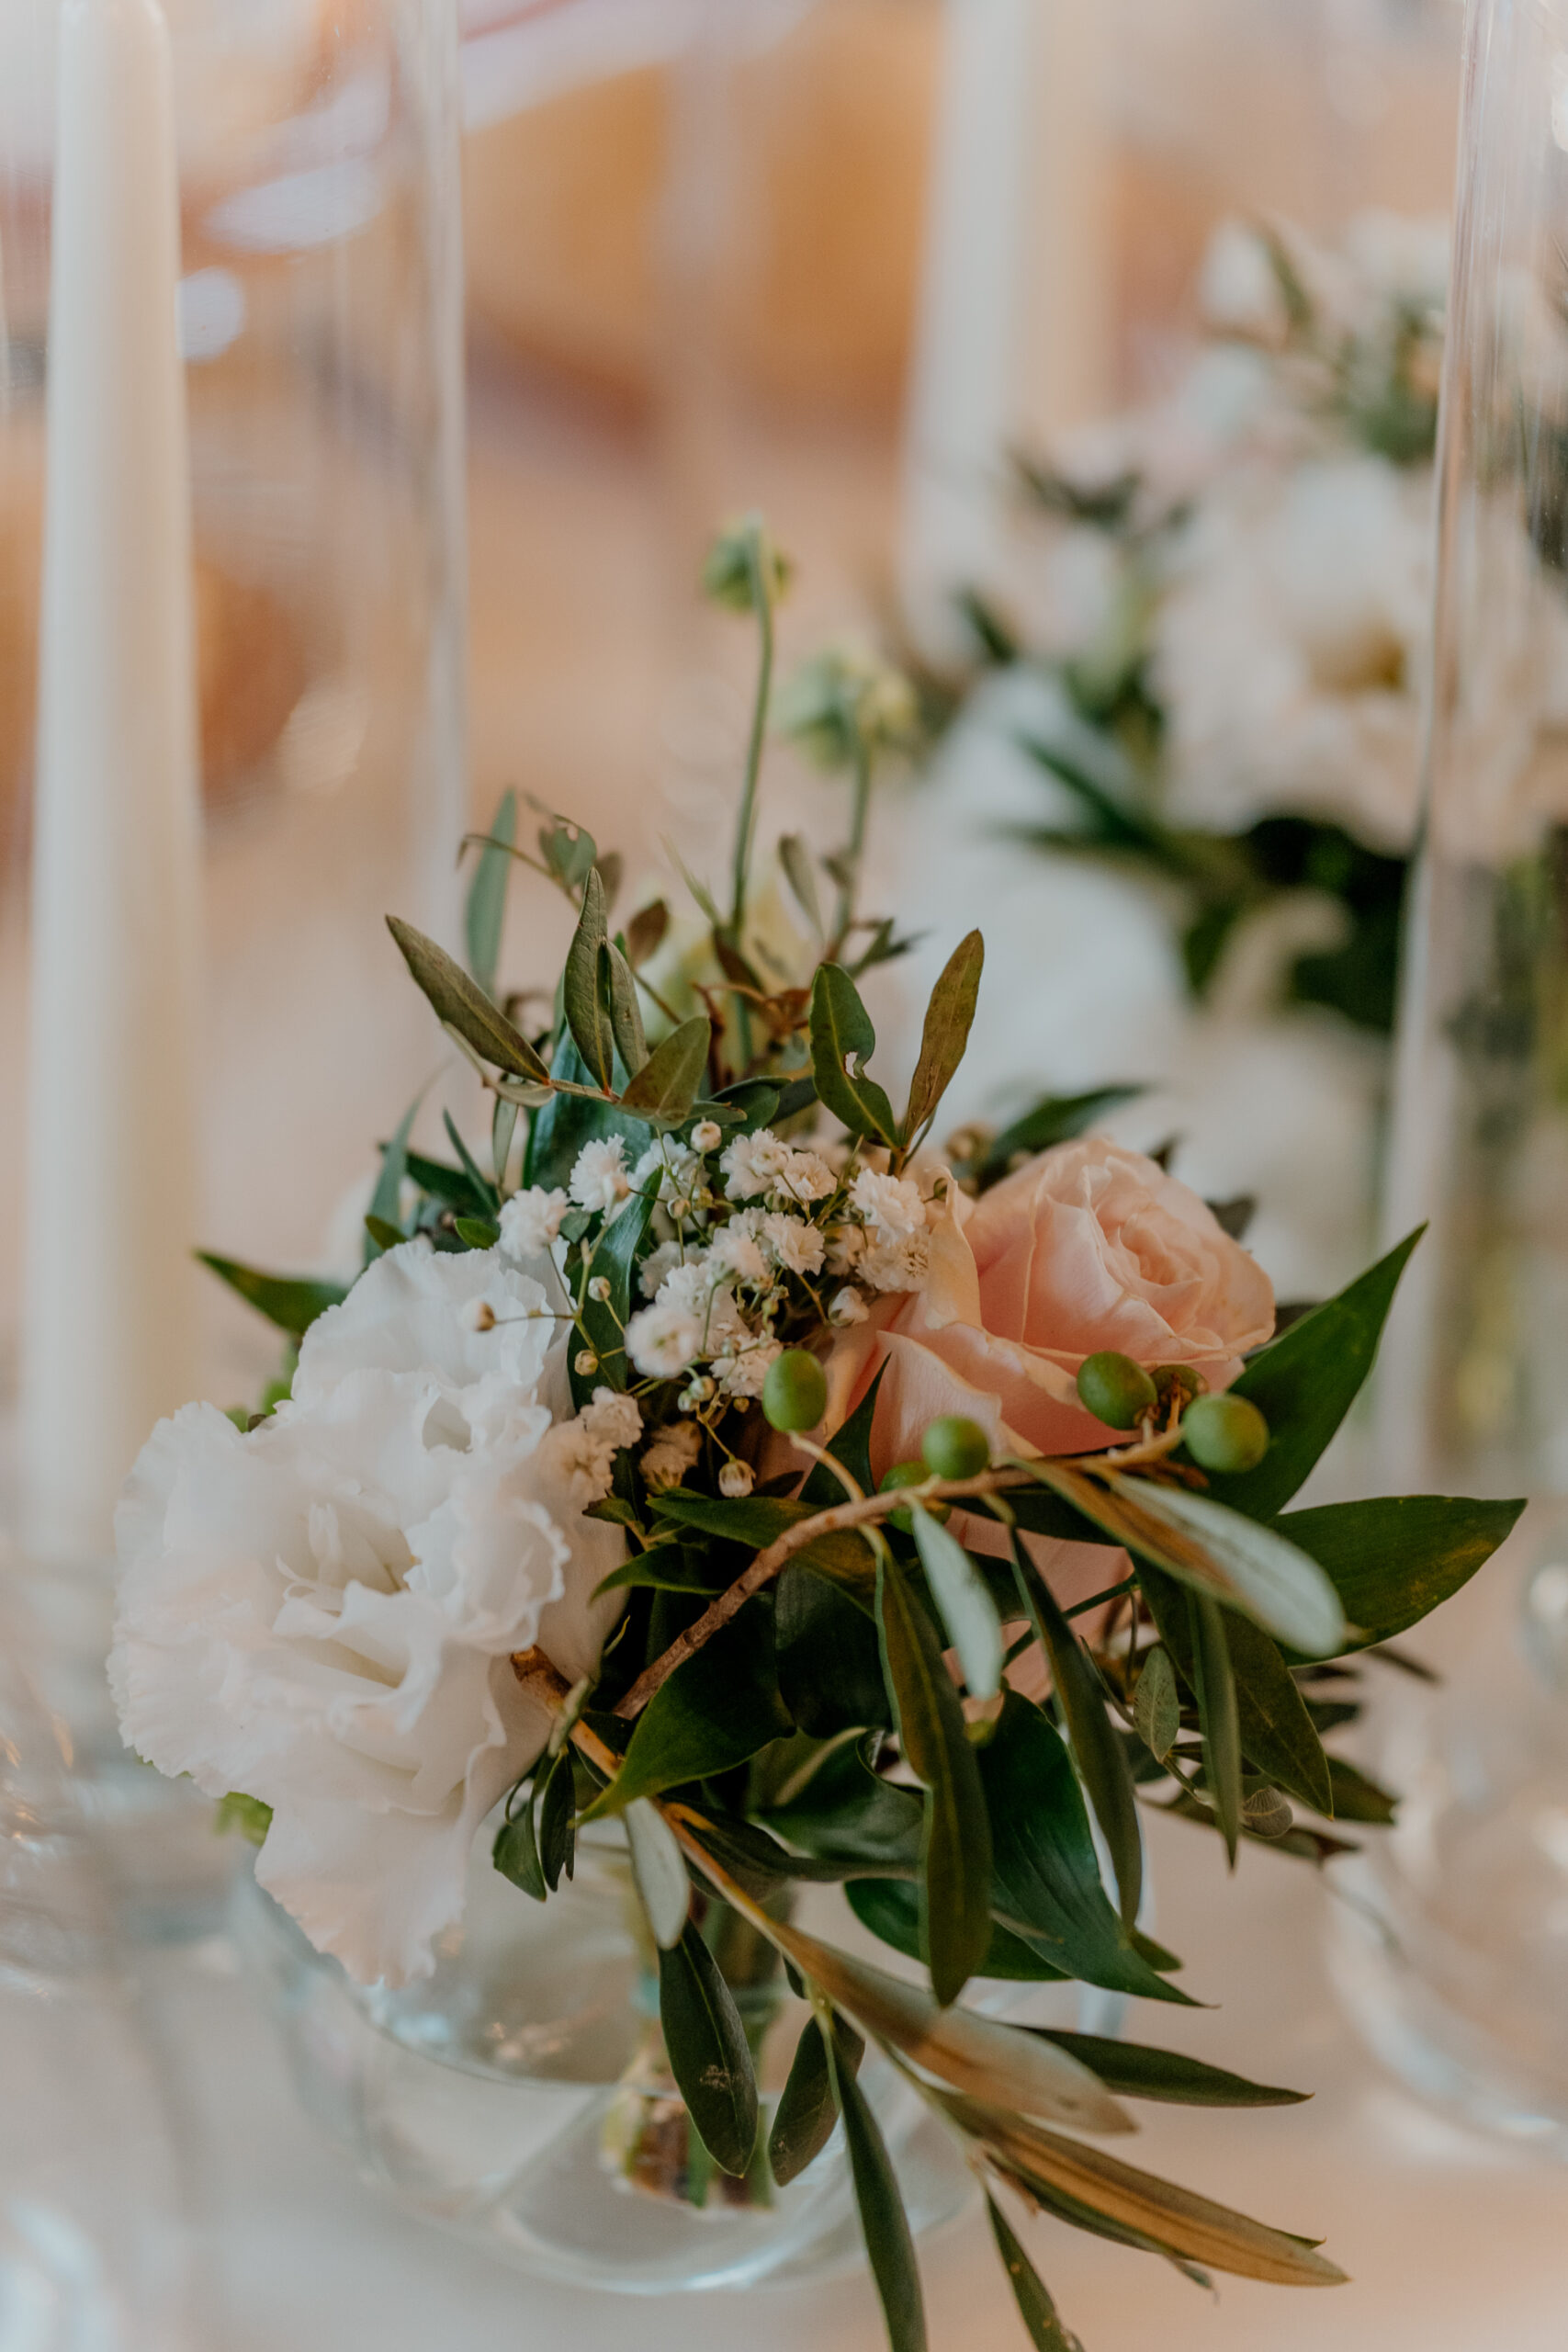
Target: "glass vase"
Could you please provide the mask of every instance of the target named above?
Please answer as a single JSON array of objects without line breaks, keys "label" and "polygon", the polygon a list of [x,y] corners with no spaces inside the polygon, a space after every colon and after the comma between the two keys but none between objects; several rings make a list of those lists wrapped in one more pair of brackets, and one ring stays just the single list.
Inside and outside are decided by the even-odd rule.
[{"label": "glass vase", "polygon": [[1393,1783],[1414,1792],[1399,1828],[1366,1863],[1336,1928],[1337,1967],[1351,2007],[1375,2045],[1412,2083],[1476,2119],[1568,2154],[1568,1909],[1563,1884],[1568,1813],[1557,1632],[1568,1593],[1562,1498],[1568,1495],[1568,6],[1561,0],[1471,0],[1459,208],[1439,440],[1438,580],[1425,830],[1409,921],[1390,1210],[1391,1237],[1428,1220],[1393,1317],[1379,1376],[1382,1469],[1389,1486],[1530,1498],[1515,1553],[1526,1575],[1523,1612],[1505,1567],[1459,1604],[1450,1689],[1394,1723]]},{"label": "glass vase", "polygon": [[[580,1838],[574,1874],[543,1905],[529,1900],[491,1866],[493,1826],[476,1841],[463,1922],[438,1939],[434,1975],[400,1991],[355,1986],[335,1962],[321,1958],[247,1872],[239,1883],[231,1923],[252,1985],[279,2027],[298,2092],[313,2119],[369,2179],[414,2211],[530,2270],[576,2284],[637,2294],[724,2286],[805,2275],[858,2256],[860,2239],[839,2137],[788,2187],[774,2186],[761,2148],[807,2009],[789,1990],[772,1946],[722,1902],[698,1900],[699,1926],[736,1998],[755,2061],[763,2109],[758,2157],[744,2178],[717,2171],[695,2133],[669,2069],[659,2025],[658,1966],[616,1829]],[[917,2098],[886,2064],[868,2054],[861,2078],[898,2164],[915,2226],[928,2226],[955,2212],[968,2196],[967,2177]]]}]

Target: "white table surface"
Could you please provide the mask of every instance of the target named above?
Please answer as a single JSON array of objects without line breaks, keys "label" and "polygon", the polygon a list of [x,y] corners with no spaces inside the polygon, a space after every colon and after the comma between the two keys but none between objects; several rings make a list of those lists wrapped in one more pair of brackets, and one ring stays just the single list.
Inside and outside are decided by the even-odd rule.
[{"label": "white table surface", "polygon": [[[1568,2340],[1568,2174],[1460,2129],[1415,2104],[1370,2061],[1334,2006],[1321,1955],[1326,1893],[1304,1867],[1253,1849],[1228,1888],[1213,1842],[1181,1825],[1154,1825],[1161,1936],[1187,1957],[1187,1988],[1222,2005],[1215,2013],[1135,2005],[1128,2030],[1317,2095],[1308,2107],[1229,2115],[1151,2108],[1128,2156],[1288,2228],[1322,2235],[1354,2283],[1335,2290],[1282,2290],[1226,2279],[1213,2301],[1156,2260],[1102,2245],[1047,2221],[1030,2224],[1027,2243],[1087,2352],[1562,2352]],[[536,2280],[396,2210],[321,2141],[298,2110],[269,2022],[253,2009],[222,1947],[204,1947],[160,1963],[161,2000],[177,2024],[199,2126],[197,2159],[211,2277],[211,2343],[231,2352],[538,2352],[558,2345],[604,2352],[629,2337],[647,2352],[743,2345],[752,2352],[872,2352],[882,2339],[870,2285],[857,2275],[818,2285],[652,2300],[597,2296]],[[982,2352],[1025,2344],[980,2216],[973,2212],[922,2245],[932,2352]]]}]

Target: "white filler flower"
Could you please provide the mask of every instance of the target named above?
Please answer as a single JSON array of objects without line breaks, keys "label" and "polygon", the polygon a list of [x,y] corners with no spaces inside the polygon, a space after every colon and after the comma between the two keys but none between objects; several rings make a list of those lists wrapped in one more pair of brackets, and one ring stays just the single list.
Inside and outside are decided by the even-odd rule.
[{"label": "white filler flower", "polygon": [[[398,1984],[431,1970],[433,1939],[459,1916],[470,1846],[485,1815],[543,1747],[548,1720],[515,1680],[510,1657],[537,1644],[570,1681],[592,1668],[616,1609],[590,1596],[625,1554],[620,1530],[580,1516],[588,1486],[609,1474],[609,1437],[631,1439],[635,1408],[594,1404],[590,1430],[571,1419],[561,1326],[526,1311],[559,1303],[497,1251],[441,1255],[419,1241],[389,1251],[305,1337],[292,1400],[246,1437],[212,1406],[192,1405],[159,1426],[138,1461],[116,1521],[122,1583],[110,1675],[126,1743],[167,1774],[186,1773],[209,1796],[238,1790],[271,1806],[274,1819],[257,1860],[257,1879],[358,1981]],[[479,1332],[466,1311],[479,1299],[494,1310],[494,1328]]]}]

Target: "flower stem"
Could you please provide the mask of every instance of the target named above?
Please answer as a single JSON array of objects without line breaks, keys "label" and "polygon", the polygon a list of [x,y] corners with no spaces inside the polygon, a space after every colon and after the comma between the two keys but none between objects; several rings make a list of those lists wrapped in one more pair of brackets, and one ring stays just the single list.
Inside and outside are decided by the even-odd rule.
[{"label": "flower stem", "polygon": [[841,955],[853,919],[869,812],[872,770],[871,752],[858,722],[854,730],[854,772],[850,839],[840,857],[841,877],[835,918],[833,941],[827,960],[837,961]]},{"label": "flower stem", "polygon": [[748,557],[753,607],[757,616],[760,639],[759,670],[735,844],[729,935],[736,949],[740,951],[756,814],[757,794],[770,697],[774,650],[772,590],[764,563],[760,524],[750,530]]}]

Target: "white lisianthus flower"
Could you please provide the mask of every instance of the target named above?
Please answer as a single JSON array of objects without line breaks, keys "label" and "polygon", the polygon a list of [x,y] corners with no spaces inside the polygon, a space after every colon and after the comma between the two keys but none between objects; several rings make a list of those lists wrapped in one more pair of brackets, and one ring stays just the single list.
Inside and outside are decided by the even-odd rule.
[{"label": "white lisianthus flower", "polygon": [[588,1211],[610,1213],[627,1196],[630,1188],[624,1137],[617,1136],[593,1139],[583,1146],[573,1167],[569,1188],[573,1201]]},{"label": "white lisianthus flower", "polygon": [[510,1196],[501,1208],[499,1221],[502,1248],[515,1259],[525,1260],[545,1253],[558,1238],[561,1221],[569,1207],[569,1196],[563,1189],[531,1186]]},{"label": "white lisianthus flower", "polygon": [[[580,1424],[570,1422],[564,1346],[540,1310],[559,1297],[547,1260],[535,1280],[496,1251],[437,1254],[421,1240],[388,1251],[305,1337],[291,1399],[247,1436],[213,1407],[194,1404],[158,1427],[134,1469],[116,1521],[122,1577],[110,1678],[126,1742],[166,1774],[189,1776],[209,1796],[240,1790],[273,1810],[256,1878],[357,1981],[400,1983],[430,1971],[433,1939],[459,1916],[469,1851],[482,1818],[543,1748],[547,1711],[516,1682],[510,1657],[537,1645],[570,1681],[592,1669],[616,1608],[591,1596],[625,1553],[622,1532],[580,1514],[607,1485],[585,1475]],[[476,1298],[491,1307],[494,1326],[479,1331],[465,1311]]]}]

